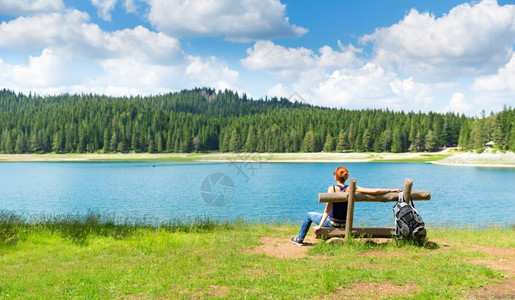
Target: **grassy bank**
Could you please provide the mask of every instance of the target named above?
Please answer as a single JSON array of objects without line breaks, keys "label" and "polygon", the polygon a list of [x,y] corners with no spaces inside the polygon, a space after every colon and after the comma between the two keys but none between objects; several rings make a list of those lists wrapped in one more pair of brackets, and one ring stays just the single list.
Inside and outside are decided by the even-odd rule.
[{"label": "grassy bank", "polygon": [[[462,229],[429,229],[429,242],[422,247],[404,243],[397,247],[394,242],[379,243],[357,239],[345,246],[334,246],[318,243],[310,247],[297,247],[287,241],[299,228],[289,225],[220,224],[204,218],[185,223],[172,222],[158,226],[149,226],[142,223],[119,225],[95,215],[48,218],[31,224],[11,214],[1,214],[0,219],[0,298],[109,298],[130,297],[145,298],[162,297],[183,298],[216,297],[253,298],[290,298],[298,296],[303,298],[361,296],[436,298],[468,297],[475,287],[487,286],[507,280],[509,271],[500,270],[491,264],[499,259],[497,254],[505,252],[512,256],[515,245],[515,232],[514,228]],[[299,258],[275,255],[273,251],[305,251]],[[375,286],[379,294],[369,294]]]},{"label": "grassy bank", "polygon": [[75,154],[0,154],[0,161],[8,162],[29,161],[157,161],[244,161],[281,162],[392,162],[424,162],[440,160],[451,156],[451,152],[439,153],[374,153],[369,152],[365,153],[356,152],[342,153],[325,153],[321,152],[319,153],[171,153],[167,154],[143,153],[111,153],[107,154],[99,153]]}]

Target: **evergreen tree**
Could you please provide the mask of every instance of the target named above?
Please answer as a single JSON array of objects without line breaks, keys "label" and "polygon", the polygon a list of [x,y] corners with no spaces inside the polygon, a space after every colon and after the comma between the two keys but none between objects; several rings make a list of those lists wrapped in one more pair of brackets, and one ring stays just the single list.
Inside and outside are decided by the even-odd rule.
[{"label": "evergreen tree", "polygon": [[381,151],[386,152],[390,152],[391,150],[392,142],[392,138],[391,131],[388,129],[381,134],[381,139],[380,137],[381,143]]},{"label": "evergreen tree", "polygon": [[229,151],[234,152],[239,152],[240,148],[239,136],[237,130],[235,129],[233,129],[229,142]]},{"label": "evergreen tree", "polygon": [[347,137],[349,146],[349,149],[352,149],[353,146],[355,150],[359,150],[356,147],[354,139],[354,131],[353,124],[352,121],[348,129],[348,133]]},{"label": "evergreen tree", "polygon": [[420,152],[425,150],[425,144],[424,137],[421,132],[422,131],[418,130],[416,135],[415,142],[415,151]]},{"label": "evergreen tree", "polygon": [[347,135],[342,131],[341,130],[338,137],[338,140],[337,144],[336,149],[338,152],[342,152],[347,149]]},{"label": "evergreen tree", "polygon": [[361,149],[366,152],[370,151],[371,149],[371,135],[369,129],[367,128],[363,134],[362,141]]},{"label": "evergreen tree", "polygon": [[438,140],[437,136],[432,132],[434,131],[429,130],[426,136],[425,141],[425,147],[427,151],[434,151],[438,150]]},{"label": "evergreen tree", "polygon": [[8,132],[7,137],[6,135],[5,148],[5,152],[8,153],[13,153],[15,148],[15,142],[13,142],[13,140],[11,132]]},{"label": "evergreen tree", "polygon": [[192,141],[194,152],[199,152],[199,151],[201,147],[200,140],[198,136],[195,136],[193,139],[193,143]]},{"label": "evergreen tree", "polygon": [[148,140],[148,153],[154,153],[155,149],[154,144],[153,137],[149,134],[147,138]]},{"label": "evergreen tree", "polygon": [[26,143],[24,137],[25,136],[21,133],[19,133],[17,138],[16,140],[15,149],[15,153],[21,154],[19,153],[25,153],[26,149]]},{"label": "evergreen tree", "polygon": [[121,153],[125,153],[126,151],[126,147],[124,141],[120,141],[117,146],[117,151]]},{"label": "evergreen tree", "polygon": [[172,152],[174,147],[173,146],[173,139],[172,130],[169,130],[168,133],[166,141],[166,151],[168,152]]},{"label": "evergreen tree", "polygon": [[304,143],[304,151],[309,152],[315,152],[316,150],[316,142],[314,132],[311,130],[305,134],[303,145]]},{"label": "evergreen tree", "polygon": [[115,152],[117,151],[117,147],[119,142],[118,140],[118,136],[116,131],[114,131],[111,137],[110,146],[108,151]]},{"label": "evergreen tree", "polygon": [[106,153],[109,151],[109,132],[107,128],[105,128],[104,131],[103,148],[103,152]]},{"label": "evergreen tree", "polygon": [[325,153],[326,152],[332,152],[334,150],[334,146],[333,139],[330,133],[328,133],[326,137],[326,138],[323,149]]},{"label": "evergreen tree", "polygon": [[399,127],[396,127],[393,132],[392,142],[391,147],[391,152],[397,153],[402,152],[402,138],[401,134],[400,129]]},{"label": "evergreen tree", "polygon": [[255,152],[257,147],[256,134],[255,130],[253,126],[250,126],[247,137],[245,146],[245,150],[248,152]]},{"label": "evergreen tree", "polygon": [[163,144],[163,140],[161,132],[158,132],[157,135],[156,144],[156,148],[158,153],[162,153],[164,151]]},{"label": "evergreen tree", "polygon": [[62,134],[60,130],[59,132],[54,133],[52,143],[52,151],[56,153],[59,153],[61,149],[61,138]]}]

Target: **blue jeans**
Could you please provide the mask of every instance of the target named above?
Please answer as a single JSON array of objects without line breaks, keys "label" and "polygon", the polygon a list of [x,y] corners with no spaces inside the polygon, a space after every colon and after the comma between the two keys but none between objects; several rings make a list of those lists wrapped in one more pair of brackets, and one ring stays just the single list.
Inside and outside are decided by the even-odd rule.
[{"label": "blue jeans", "polygon": [[[310,227],[313,222],[317,224],[317,226],[320,222],[323,216],[321,213],[313,212],[309,212],[309,214],[308,212],[305,220],[304,220],[299,233],[298,238],[303,241],[308,232],[308,231]],[[331,223],[326,219],[326,220],[323,225],[325,227],[333,227]]]}]

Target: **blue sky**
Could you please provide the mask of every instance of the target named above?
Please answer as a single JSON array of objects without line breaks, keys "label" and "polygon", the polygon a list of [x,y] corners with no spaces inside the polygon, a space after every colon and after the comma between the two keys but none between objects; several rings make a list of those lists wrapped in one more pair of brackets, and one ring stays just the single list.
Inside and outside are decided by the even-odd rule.
[{"label": "blue sky", "polygon": [[47,0],[0,0],[0,87],[27,93],[31,91],[41,94],[80,93],[96,93],[114,95],[157,94],[205,85],[218,89],[229,88],[256,98],[277,96],[289,98],[295,93],[303,101],[318,105],[351,109],[384,108],[399,110],[454,112],[476,115],[483,109],[496,111],[515,104],[515,6],[512,1],[397,1],[217,0],[93,0],[89,1]]}]

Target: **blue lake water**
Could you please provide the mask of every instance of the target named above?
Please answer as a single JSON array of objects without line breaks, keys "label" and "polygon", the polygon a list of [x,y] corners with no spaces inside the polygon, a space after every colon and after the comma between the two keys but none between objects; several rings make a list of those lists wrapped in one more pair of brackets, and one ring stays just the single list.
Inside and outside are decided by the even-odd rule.
[{"label": "blue lake water", "polygon": [[[246,164],[216,163],[88,162],[39,162],[35,163],[0,163],[0,209],[26,216],[82,214],[92,211],[120,218],[148,218],[158,221],[193,218],[203,216],[224,220],[240,219],[250,222],[261,222],[283,220],[299,223],[308,211],[323,211],[324,205],[317,202],[317,193],[327,191],[327,187],[333,183],[333,172],[339,163],[256,163]],[[429,226],[443,226],[465,225],[482,226],[492,224],[510,225],[515,223],[515,169],[462,167],[443,166],[415,163],[345,163],[352,177],[356,178],[358,186],[402,189],[404,178],[409,177],[414,179],[413,190],[429,190],[432,195],[431,201],[415,201],[416,208]],[[393,226],[392,203],[372,203],[358,202],[355,209],[355,225]],[[227,203],[223,206],[208,205],[206,201],[219,205]]]}]

